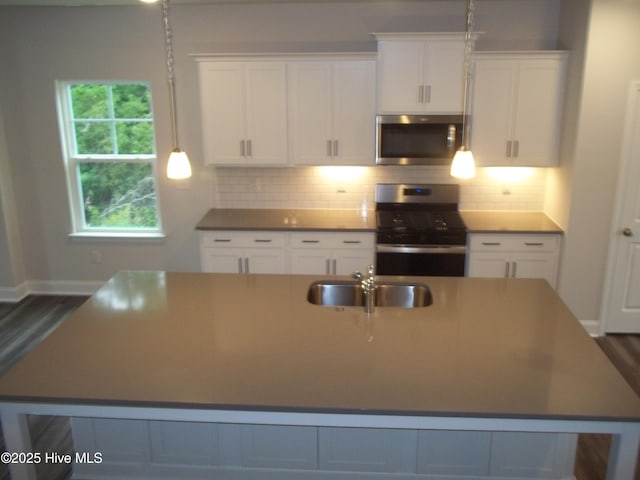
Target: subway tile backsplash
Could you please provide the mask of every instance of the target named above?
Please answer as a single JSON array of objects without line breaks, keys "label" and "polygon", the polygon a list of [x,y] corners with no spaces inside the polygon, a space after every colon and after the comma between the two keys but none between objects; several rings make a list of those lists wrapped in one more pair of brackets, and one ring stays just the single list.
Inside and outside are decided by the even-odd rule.
[{"label": "subway tile backsplash", "polygon": [[459,183],[461,187],[460,210],[543,210],[547,170],[539,168],[522,169],[508,168],[479,168],[475,179],[460,181],[449,176],[448,167],[381,166],[377,167],[311,167],[257,168],[215,167],[215,192],[218,208],[374,208],[374,191],[376,183]]}]

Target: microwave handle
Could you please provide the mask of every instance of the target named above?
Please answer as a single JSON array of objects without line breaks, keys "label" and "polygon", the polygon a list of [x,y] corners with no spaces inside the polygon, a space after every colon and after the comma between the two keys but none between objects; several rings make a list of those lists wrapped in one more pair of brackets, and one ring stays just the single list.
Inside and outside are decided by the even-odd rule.
[{"label": "microwave handle", "polygon": [[455,146],[456,134],[456,125],[454,124],[450,124],[448,128],[447,139],[447,147],[449,152],[453,153],[455,149],[456,145]]}]

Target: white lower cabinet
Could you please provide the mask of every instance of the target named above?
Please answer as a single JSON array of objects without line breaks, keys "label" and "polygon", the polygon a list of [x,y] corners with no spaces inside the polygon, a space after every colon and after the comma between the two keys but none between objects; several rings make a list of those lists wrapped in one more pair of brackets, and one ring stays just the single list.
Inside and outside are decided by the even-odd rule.
[{"label": "white lower cabinet", "polygon": [[559,234],[507,234],[470,234],[469,239],[469,251],[467,263],[467,276],[471,277],[510,278],[541,278],[547,280],[551,286],[555,288],[556,284],[559,251],[561,238]]},{"label": "white lower cabinet", "polygon": [[572,480],[577,438],[575,434],[455,431],[235,424],[78,418],[71,421],[75,452],[101,455],[101,462],[73,464],[73,478],[110,479],[117,478],[140,479],[174,479],[231,478],[239,480],[336,479],[390,479],[401,477],[406,480],[447,479],[471,479],[478,480],[528,478],[552,480]]},{"label": "white lower cabinet", "polygon": [[375,237],[373,233],[342,233],[307,232],[303,233],[291,233],[289,254],[290,262],[290,273],[297,274],[349,275],[356,271],[363,271],[367,265],[374,264]]},{"label": "white lower cabinet", "polygon": [[375,234],[370,232],[303,232],[241,231],[209,231],[200,233],[201,268],[203,272],[220,273],[275,273],[343,275],[349,275],[355,271],[361,271],[374,262],[375,256]]},{"label": "white lower cabinet", "polygon": [[287,269],[286,256],[286,234],[278,232],[252,232],[230,231],[203,232],[200,237],[202,272],[221,273],[286,273]]}]

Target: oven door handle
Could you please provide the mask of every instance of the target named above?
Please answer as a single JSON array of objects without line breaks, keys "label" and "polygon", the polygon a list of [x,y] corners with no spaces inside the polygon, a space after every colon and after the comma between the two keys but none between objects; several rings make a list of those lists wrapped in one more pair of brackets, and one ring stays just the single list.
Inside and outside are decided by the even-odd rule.
[{"label": "oven door handle", "polygon": [[408,253],[437,254],[466,254],[466,246],[456,245],[419,246],[379,244],[375,246],[378,253]]}]

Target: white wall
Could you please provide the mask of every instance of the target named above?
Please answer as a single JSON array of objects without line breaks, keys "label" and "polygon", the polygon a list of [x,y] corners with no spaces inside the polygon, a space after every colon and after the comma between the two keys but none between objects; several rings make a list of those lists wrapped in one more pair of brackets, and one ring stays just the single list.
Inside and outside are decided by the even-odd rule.
[{"label": "white wall", "polygon": [[[230,52],[374,51],[373,31],[447,31],[464,29],[464,0],[423,2],[393,0],[368,3],[330,2],[260,5],[174,5],[172,9],[174,30],[181,142],[194,161],[194,176],[183,189],[159,176],[160,201],[167,238],[163,241],[83,240],[69,239],[70,219],[55,111],[54,80],[129,79],[151,81],[161,169],[171,146],[165,79],[163,41],[159,6],[70,8],[0,7],[0,42],[9,53],[3,57],[0,112],[5,121],[6,150],[11,169],[11,183],[18,222],[15,233],[21,241],[20,248],[0,245],[0,254],[24,263],[24,280],[45,287],[74,289],[74,282],[104,281],[119,269],[199,270],[197,239],[193,227],[207,209],[216,205],[216,171],[202,165],[196,66],[190,54]],[[555,0],[483,0],[478,8],[477,29],[486,32],[478,43],[480,49],[530,49],[555,48],[559,6]],[[91,264],[91,250],[101,250],[103,263]]]}]

